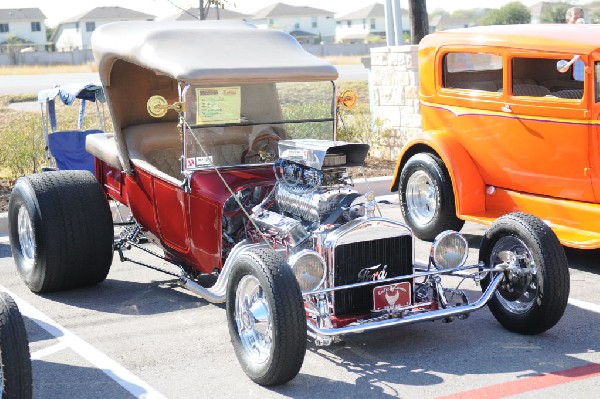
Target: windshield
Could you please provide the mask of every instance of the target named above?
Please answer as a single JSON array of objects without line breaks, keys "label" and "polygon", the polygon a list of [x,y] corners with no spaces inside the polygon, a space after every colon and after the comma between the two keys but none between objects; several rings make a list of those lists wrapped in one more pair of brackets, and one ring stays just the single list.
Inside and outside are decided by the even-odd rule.
[{"label": "windshield", "polygon": [[186,170],[217,166],[228,166],[272,162],[278,158],[277,141],[284,139],[311,138],[332,140],[334,132],[334,87],[332,82],[311,82],[307,83],[288,82],[210,86],[187,86],[184,92],[185,107],[185,122],[184,131]]}]

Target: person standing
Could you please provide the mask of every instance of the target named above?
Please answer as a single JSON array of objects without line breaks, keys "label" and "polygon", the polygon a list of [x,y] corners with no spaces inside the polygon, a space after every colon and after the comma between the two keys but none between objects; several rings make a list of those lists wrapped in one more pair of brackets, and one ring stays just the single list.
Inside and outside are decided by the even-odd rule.
[{"label": "person standing", "polygon": [[570,7],[566,12],[566,16],[565,16],[567,25],[568,24],[576,24],[585,23],[584,16],[584,12],[582,8],[578,7]]}]

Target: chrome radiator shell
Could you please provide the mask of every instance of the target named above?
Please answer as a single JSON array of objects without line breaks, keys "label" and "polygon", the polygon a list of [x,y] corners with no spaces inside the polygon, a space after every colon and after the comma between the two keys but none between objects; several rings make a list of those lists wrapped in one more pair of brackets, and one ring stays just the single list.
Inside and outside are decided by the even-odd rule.
[{"label": "chrome radiator shell", "polygon": [[[414,262],[414,249],[413,240],[410,229],[404,224],[390,219],[376,217],[374,218],[359,218],[345,224],[337,229],[326,234],[319,245],[328,265],[328,274],[326,278],[326,288],[349,284],[358,283],[361,270],[380,264],[385,264],[388,278],[412,274]],[[331,301],[333,305],[333,312],[338,316],[354,312],[364,312],[372,309],[372,290],[373,286],[335,292],[331,294]]]}]

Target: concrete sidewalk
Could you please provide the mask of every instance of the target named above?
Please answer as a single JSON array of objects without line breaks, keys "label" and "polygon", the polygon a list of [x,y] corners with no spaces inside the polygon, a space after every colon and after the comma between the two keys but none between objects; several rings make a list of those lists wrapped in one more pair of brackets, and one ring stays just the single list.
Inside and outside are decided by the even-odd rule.
[{"label": "concrete sidewalk", "polygon": [[[354,189],[361,193],[366,193],[369,189],[374,191],[379,200],[386,200],[394,203],[398,202],[398,197],[397,193],[390,193],[390,187],[392,176],[385,176],[383,177],[369,178],[367,183],[364,178],[356,181],[355,183]],[[7,212],[2,212],[0,215],[0,237],[8,236],[8,216]]]}]

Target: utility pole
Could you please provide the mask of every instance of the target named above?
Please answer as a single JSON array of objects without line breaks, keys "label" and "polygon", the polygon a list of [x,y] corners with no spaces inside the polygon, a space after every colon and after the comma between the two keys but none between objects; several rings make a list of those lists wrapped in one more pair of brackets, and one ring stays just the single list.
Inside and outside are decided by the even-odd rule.
[{"label": "utility pole", "polygon": [[409,0],[409,13],[411,25],[411,44],[419,44],[422,38],[429,33],[428,18],[426,3],[426,0]]},{"label": "utility pole", "polygon": [[198,16],[200,20],[205,20],[204,5],[204,0],[199,0],[199,7]]}]

